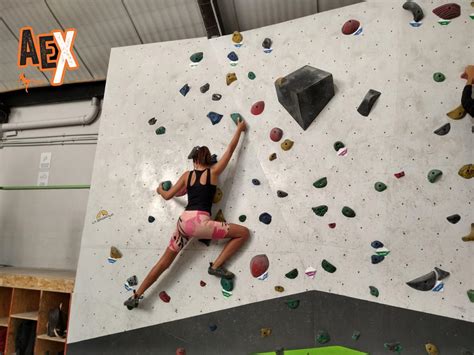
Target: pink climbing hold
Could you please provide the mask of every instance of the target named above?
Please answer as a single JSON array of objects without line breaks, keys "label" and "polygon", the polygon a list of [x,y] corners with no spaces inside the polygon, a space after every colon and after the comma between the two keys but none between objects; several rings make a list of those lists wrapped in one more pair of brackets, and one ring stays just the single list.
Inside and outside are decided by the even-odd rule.
[{"label": "pink climbing hold", "polygon": [[201,280],[200,283],[200,285],[201,287],[205,287],[207,285],[206,282],[205,282]]},{"label": "pink climbing hold", "polygon": [[433,13],[440,17],[441,19],[448,20],[455,18],[460,16],[461,10],[459,5],[455,3],[449,3],[440,6],[434,9],[433,8]]},{"label": "pink climbing hold", "polygon": [[329,228],[334,229],[336,227],[336,223],[330,223],[328,224]]},{"label": "pink climbing hold", "polygon": [[185,348],[177,348],[176,351],[176,355],[186,355],[186,351]]},{"label": "pink climbing hold", "polygon": [[252,258],[250,264],[250,268],[252,276],[256,278],[261,276],[262,275],[268,270],[269,266],[269,262],[268,257],[264,254],[259,254],[261,255],[257,255]]},{"label": "pink climbing hold", "polygon": [[404,176],[405,176],[405,175],[404,171],[400,171],[402,172],[396,173],[393,175],[398,179]]},{"label": "pink climbing hold", "polygon": [[161,291],[159,294],[160,299],[164,302],[167,303],[171,302],[170,301],[170,297],[165,291]]},{"label": "pink climbing hold", "polygon": [[251,113],[254,115],[260,115],[263,111],[265,107],[265,105],[264,101],[259,101],[255,103],[254,103],[251,108]]},{"label": "pink climbing hold", "polygon": [[346,35],[350,35],[356,32],[357,30],[360,26],[360,22],[354,19],[352,19],[345,22],[342,28],[342,33]]},{"label": "pink climbing hold", "polygon": [[277,142],[281,140],[283,133],[283,131],[279,128],[276,127],[272,129],[270,133],[270,139],[275,142]]}]

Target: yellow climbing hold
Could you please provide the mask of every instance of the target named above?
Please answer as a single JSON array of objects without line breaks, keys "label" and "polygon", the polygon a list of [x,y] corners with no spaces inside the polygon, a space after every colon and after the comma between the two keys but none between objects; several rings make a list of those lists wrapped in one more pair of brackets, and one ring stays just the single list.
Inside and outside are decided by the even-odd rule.
[{"label": "yellow climbing hold", "polygon": [[260,331],[260,336],[263,337],[261,338],[266,337],[270,335],[272,331],[271,328],[261,328]]},{"label": "yellow climbing hold", "polygon": [[218,187],[217,186],[215,194],[213,198],[213,203],[215,204],[220,202],[223,196],[223,194],[222,190]]},{"label": "yellow climbing hold", "polygon": [[243,39],[243,37],[240,32],[236,31],[234,31],[232,37],[232,41],[235,43],[241,43]]},{"label": "yellow climbing hold", "polygon": [[226,81],[228,87],[231,83],[232,83],[237,80],[236,74],[234,73],[228,73],[226,76]]},{"label": "yellow climbing hold", "polygon": [[284,287],[282,286],[278,286],[280,285],[274,287],[275,291],[280,292],[284,292]]},{"label": "yellow climbing hold", "polygon": [[447,116],[454,120],[458,120],[464,118],[464,117],[466,114],[466,112],[462,105],[458,106],[458,107],[447,113]]},{"label": "yellow climbing hold", "polygon": [[281,148],[285,151],[287,151],[291,149],[294,143],[294,142],[288,139],[285,139],[281,144]]},{"label": "yellow climbing hold", "polygon": [[226,221],[224,217],[223,213],[221,209],[219,209],[219,211],[217,213],[215,217],[215,221],[222,222],[224,222],[225,224]]},{"label": "yellow climbing hold", "polygon": [[427,352],[427,354],[432,355],[439,355],[438,349],[437,348],[434,344],[430,343],[426,343],[428,344],[425,344],[425,348]]},{"label": "yellow climbing hold", "polygon": [[462,166],[458,172],[458,174],[464,178],[469,179],[473,178],[474,176],[474,164],[467,164],[463,166]]},{"label": "yellow climbing hold", "polygon": [[269,160],[272,161],[276,159],[277,157],[276,153],[272,153],[269,157]]},{"label": "yellow climbing hold", "polygon": [[283,85],[286,81],[287,80],[283,77],[279,77],[281,78],[276,79],[275,83],[278,87],[279,86]]},{"label": "yellow climbing hold", "polygon": [[118,259],[122,257],[122,254],[116,247],[112,246],[110,250],[110,257],[114,259]]},{"label": "yellow climbing hold", "polygon": [[462,240],[467,242],[468,241],[474,241],[474,223],[471,223],[471,230],[470,234],[466,235],[467,236],[462,237]]}]

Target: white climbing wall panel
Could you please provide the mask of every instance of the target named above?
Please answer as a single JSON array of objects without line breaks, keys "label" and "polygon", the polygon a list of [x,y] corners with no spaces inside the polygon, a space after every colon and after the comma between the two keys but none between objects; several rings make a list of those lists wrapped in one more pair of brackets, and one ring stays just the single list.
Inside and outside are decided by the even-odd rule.
[{"label": "white climbing wall panel", "polygon": [[[282,296],[273,290],[275,285],[284,285],[286,295],[314,289],[474,322],[474,310],[465,292],[473,286],[473,244],[460,241],[469,232],[473,216],[473,181],[458,176],[460,166],[474,162],[473,136],[469,116],[459,121],[450,120],[445,113],[458,106],[464,83],[458,76],[473,57],[474,21],[467,15],[474,10],[466,0],[462,2],[462,15],[446,26],[440,26],[431,10],[443,2],[419,1],[426,15],[420,28],[408,25],[413,16],[396,1],[363,3],[243,33],[245,45],[235,49],[229,36],[213,40],[195,39],[112,49],[91,191],[82,242],[70,324],[69,343]],[[213,210],[223,209],[226,220],[237,223],[239,215],[245,214],[252,239],[227,265],[237,276],[233,294],[229,299],[222,296],[219,279],[207,275],[208,264],[222,250],[222,242],[208,247],[196,241],[189,244],[166,274],[147,292],[140,308],[128,312],[122,303],[130,294],[122,284],[135,273],[141,281],[166,248],[178,217],[186,203],[185,197],[165,202],[154,192],[160,180],[175,180],[192,165],[186,158],[193,145],[207,145],[220,156],[236,128],[228,115],[239,111],[248,122],[248,130],[220,184],[225,197]],[[333,73],[337,93],[308,129],[304,132],[278,102],[273,81],[307,64]],[[433,270],[435,266],[451,272],[443,292],[419,292],[404,283]],[[269,277],[265,282],[252,278],[249,271],[250,258],[264,252],[270,259]],[[368,117],[363,117],[355,110],[370,88],[383,93]],[[283,128],[284,138],[296,142],[291,150],[284,151],[268,138],[271,127]],[[381,240],[391,252],[379,265],[371,264],[372,240]],[[363,32],[360,36],[346,36],[341,33],[342,24],[351,17],[362,22]],[[262,99],[267,104],[261,116],[250,115],[251,104]],[[107,263],[111,245],[119,248],[124,256],[114,264]],[[433,185],[425,177],[430,169],[442,169],[443,177]],[[340,139],[348,148],[348,156],[338,157],[332,145]],[[225,115],[221,122],[213,127],[206,115],[211,110]],[[203,62],[191,69],[189,56],[198,51],[204,52]],[[447,136],[434,135],[433,131],[449,121],[452,129]],[[338,268],[334,274],[325,273],[320,264],[325,258]],[[326,204],[330,209],[324,217],[317,217],[310,208]],[[273,38],[273,52],[264,54],[261,44],[265,37]],[[270,226],[259,223],[258,216],[265,211],[274,217]],[[240,56],[238,66],[231,67],[226,55],[233,50]],[[315,189],[312,182],[325,175],[329,183],[324,189]],[[343,206],[352,207],[358,216],[351,219],[340,214]],[[309,265],[318,269],[315,279],[309,279],[303,272]],[[225,74],[235,72],[239,80],[226,87]],[[375,181],[383,181],[389,188],[380,194],[373,188]],[[96,215],[103,208],[113,216],[95,223]],[[157,294],[164,289],[171,297],[171,303],[162,303]],[[431,76],[438,71],[446,74],[445,82],[436,83]],[[456,213],[462,217],[459,223],[451,225],[445,218]],[[295,267],[300,275],[292,281],[283,275]],[[186,82],[192,88],[185,98],[178,91]],[[369,294],[369,284],[380,290],[378,299]],[[203,95],[198,88],[208,81],[211,89]],[[166,126],[165,135],[155,135],[156,127]],[[282,199],[275,196],[279,188],[290,195]],[[221,101],[211,101],[212,93],[222,93]],[[397,180],[393,174],[403,170],[407,176]],[[248,70],[256,73],[256,80],[247,79]],[[261,186],[253,186],[250,179],[259,178]],[[147,120],[156,116],[157,123],[151,127]],[[275,161],[267,160],[274,151],[279,156]],[[327,227],[332,221],[337,224],[335,230]],[[203,280],[208,284],[202,289],[198,281]],[[149,224],[149,214],[157,219]]]}]

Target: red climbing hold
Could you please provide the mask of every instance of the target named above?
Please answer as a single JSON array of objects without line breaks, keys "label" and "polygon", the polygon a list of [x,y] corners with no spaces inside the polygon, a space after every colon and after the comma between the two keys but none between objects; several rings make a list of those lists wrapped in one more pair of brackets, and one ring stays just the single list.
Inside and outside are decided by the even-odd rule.
[{"label": "red climbing hold", "polygon": [[281,140],[283,133],[283,131],[279,128],[276,127],[272,129],[270,133],[270,139],[275,142],[277,142]]},{"label": "red climbing hold", "polygon": [[186,350],[183,348],[177,348],[176,351],[176,355],[186,355]]},{"label": "red climbing hold", "polygon": [[351,19],[344,23],[343,27],[342,28],[342,33],[346,35],[350,35],[356,32],[357,30],[360,26],[360,22],[354,19]]},{"label": "red climbing hold", "polygon": [[167,303],[171,302],[170,301],[170,297],[165,291],[161,291],[159,294],[160,299],[164,302]]},{"label": "red climbing hold", "polygon": [[201,280],[200,282],[200,286],[203,287],[207,286],[206,285],[206,282],[205,282]]},{"label": "red climbing hold", "polygon": [[400,171],[402,172],[396,173],[395,172],[394,176],[399,179],[400,178],[404,176],[405,176],[405,175],[404,171]]},{"label": "red climbing hold", "polygon": [[250,268],[252,276],[256,278],[261,276],[262,275],[268,270],[269,266],[269,262],[268,257],[264,254],[259,254],[261,255],[257,255],[252,258],[250,264]]},{"label": "red climbing hold", "polygon": [[264,101],[259,101],[255,103],[254,103],[251,108],[251,113],[254,115],[258,115],[262,113],[264,109],[265,105]]},{"label": "red climbing hold", "polygon": [[334,229],[336,227],[336,223],[330,223],[328,224],[329,228]]},{"label": "red climbing hold", "polygon": [[455,3],[449,3],[440,6],[434,9],[433,8],[433,13],[440,17],[441,19],[448,20],[455,18],[460,16],[461,11],[459,5]]}]

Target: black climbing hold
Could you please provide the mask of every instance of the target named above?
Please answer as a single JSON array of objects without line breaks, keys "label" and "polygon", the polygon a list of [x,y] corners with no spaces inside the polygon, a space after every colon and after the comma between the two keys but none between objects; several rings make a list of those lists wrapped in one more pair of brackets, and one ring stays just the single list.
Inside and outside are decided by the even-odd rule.
[{"label": "black climbing hold", "polygon": [[155,117],[151,118],[149,121],[148,119],[148,124],[150,125],[154,125],[157,121]]},{"label": "black climbing hold", "polygon": [[148,220],[149,223],[153,223],[155,220],[156,219],[152,216],[150,216],[149,215]]},{"label": "black climbing hold", "polygon": [[422,20],[424,16],[424,14],[421,8],[416,2],[412,1],[408,1],[403,4],[403,9],[410,11],[413,15],[413,21],[418,22]]},{"label": "black climbing hold", "polygon": [[440,136],[443,136],[449,133],[451,127],[450,123],[447,123],[442,126],[434,131],[434,133]]},{"label": "black climbing hold", "polygon": [[374,186],[374,189],[375,187],[376,191],[381,192],[385,190],[386,190],[387,186],[384,183],[380,182],[376,182]]},{"label": "black climbing hold", "polygon": [[461,218],[459,214],[453,214],[455,215],[448,216],[447,219],[450,223],[455,224],[459,222]]},{"label": "black climbing hold", "polygon": [[327,213],[328,209],[328,206],[324,205],[319,205],[321,206],[314,207],[313,206],[312,211],[317,215],[322,217],[323,216]]},{"label": "black climbing hold", "polygon": [[330,341],[330,337],[329,333],[325,330],[319,330],[316,337],[316,341],[320,344],[324,344],[329,342]]},{"label": "black climbing hold", "polygon": [[298,271],[296,268],[292,270],[285,274],[285,278],[286,277],[290,279],[295,279],[298,275]]},{"label": "black climbing hold", "polygon": [[204,85],[200,87],[200,92],[203,93],[207,92],[209,89],[210,88],[210,84],[208,83],[204,84]]},{"label": "black climbing hold", "polygon": [[228,59],[235,62],[236,61],[238,61],[238,57],[236,53],[233,51],[231,52],[227,55],[227,57]]},{"label": "black climbing hold", "polygon": [[269,38],[265,38],[263,42],[262,43],[262,47],[266,49],[270,49],[272,46],[272,40]]},{"label": "black climbing hold", "polygon": [[290,309],[294,309],[298,308],[300,301],[298,300],[289,300],[285,301],[285,302]]},{"label": "black climbing hold", "polygon": [[443,82],[446,78],[444,74],[440,72],[437,72],[433,74],[433,80],[437,82]]},{"label": "black climbing hold", "polygon": [[355,330],[352,335],[352,339],[354,340],[358,340],[359,339],[361,335],[360,331]]},{"label": "black climbing hold", "polygon": [[337,269],[336,267],[329,262],[327,260],[323,259],[321,265],[325,271],[327,271],[329,273],[334,273]]},{"label": "black climbing hold", "polygon": [[191,88],[187,85],[189,84],[185,84],[180,90],[180,93],[184,96],[186,96],[190,89]]},{"label": "black climbing hold", "polygon": [[328,72],[306,65],[284,77],[276,80],[275,84],[278,100],[280,103],[303,129],[306,130],[335,94],[332,74]]},{"label": "black climbing hold", "polygon": [[223,117],[222,115],[215,112],[209,112],[207,116],[211,121],[212,125],[218,124],[222,118]]},{"label": "black climbing hold", "polygon": [[203,52],[198,52],[194,53],[194,54],[190,56],[190,60],[194,63],[199,63],[203,58]]},{"label": "black climbing hold", "polygon": [[139,285],[138,284],[138,279],[136,275],[132,275],[134,276],[129,277],[127,280],[128,285],[132,287],[133,286]]},{"label": "black climbing hold", "polygon": [[407,282],[407,285],[417,290],[422,291],[428,291],[432,290],[435,285],[437,280],[437,276],[434,270],[431,272],[415,279],[411,281]]},{"label": "black climbing hold", "polygon": [[166,128],[162,126],[161,126],[155,130],[155,132],[157,135],[161,135],[165,134],[166,130]]},{"label": "black climbing hold", "polygon": [[206,245],[207,246],[209,246],[211,242],[211,240],[209,239],[198,239],[199,241],[200,242]]},{"label": "black climbing hold", "polygon": [[212,95],[212,100],[215,101],[219,101],[222,97],[222,95],[217,93],[216,93]]},{"label": "black climbing hold", "polygon": [[239,218],[240,223],[241,222],[245,222],[246,218],[247,218],[246,215],[240,215]]},{"label": "black climbing hold", "polygon": [[217,156],[216,154],[212,154],[211,157],[210,164],[212,165],[216,164],[218,160],[217,161]]},{"label": "black climbing hold", "polygon": [[365,96],[363,100],[359,106],[357,110],[360,114],[364,116],[368,116],[373,106],[377,100],[381,93],[375,90],[371,89],[370,89]]},{"label": "black climbing hold", "polygon": [[325,188],[323,187],[327,186],[327,179],[328,178],[325,177],[321,178],[314,182],[313,185],[316,188]]},{"label": "black climbing hold", "polygon": [[381,248],[385,245],[381,242],[377,240],[376,240],[372,242],[371,245],[372,247],[376,249]]},{"label": "black climbing hold", "polygon": [[269,225],[271,223],[272,219],[271,215],[265,212],[259,216],[259,221],[265,224]]},{"label": "black climbing hold", "polygon": [[377,288],[373,286],[369,286],[370,294],[375,297],[378,297],[379,296],[379,292]]},{"label": "black climbing hold", "polygon": [[371,263],[373,264],[377,264],[384,260],[385,257],[382,255],[372,255],[371,258]]},{"label": "black climbing hold", "polygon": [[252,183],[257,186],[260,185],[260,181],[257,179],[252,179]]},{"label": "black climbing hold", "polygon": [[256,77],[255,73],[251,71],[248,73],[248,77],[250,80],[254,80]]},{"label": "black climbing hold", "polygon": [[441,269],[437,267],[435,267],[435,271],[437,275],[437,280],[442,280],[446,278],[450,275],[450,273]]},{"label": "black climbing hold", "polygon": [[217,329],[217,325],[213,324],[209,325],[210,332],[211,330],[212,332],[216,330]]},{"label": "black climbing hold", "polygon": [[279,198],[283,198],[288,196],[288,193],[285,192],[281,190],[277,190],[277,195]]},{"label": "black climbing hold", "polygon": [[429,182],[434,183],[441,177],[442,173],[442,171],[437,169],[433,169],[429,171],[427,177],[429,181]]},{"label": "black climbing hold", "polygon": [[333,146],[336,152],[340,150],[340,149],[345,147],[344,143],[340,141],[336,141]]},{"label": "black climbing hold", "polygon": [[223,277],[221,279],[221,285],[224,290],[229,292],[232,291],[234,286],[233,281],[232,279],[227,279]]},{"label": "black climbing hold", "polygon": [[354,210],[349,207],[345,206],[342,209],[342,214],[347,217],[350,218],[352,218],[356,216],[356,214]]}]

